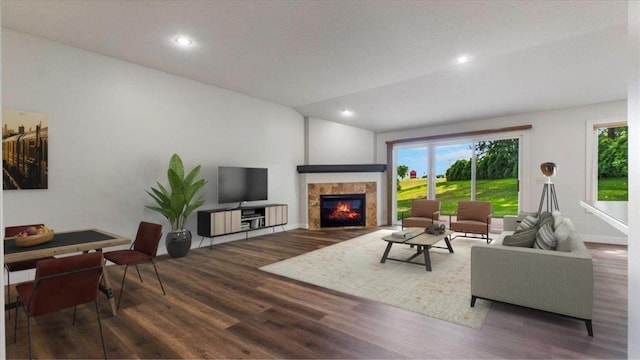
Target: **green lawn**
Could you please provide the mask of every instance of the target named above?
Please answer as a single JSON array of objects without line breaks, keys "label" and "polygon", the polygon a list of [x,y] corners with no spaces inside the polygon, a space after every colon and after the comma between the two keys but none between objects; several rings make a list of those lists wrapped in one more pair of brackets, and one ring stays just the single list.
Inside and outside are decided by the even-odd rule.
[{"label": "green lawn", "polygon": [[[491,201],[493,204],[493,209],[494,217],[502,217],[508,214],[517,214],[518,208],[516,186],[517,188],[517,179],[512,178],[508,179],[486,180],[479,180],[476,185],[477,189],[476,199],[483,201]],[[437,197],[441,202],[441,215],[447,215],[455,211],[458,200],[470,200],[470,181],[448,181],[439,178],[436,182],[436,191]],[[397,194],[398,219],[402,217],[402,212],[410,209],[412,199],[426,198],[427,190],[427,179],[407,179],[399,181],[400,189]],[[407,211],[404,216],[409,216]]]},{"label": "green lawn", "polygon": [[612,178],[598,179],[598,201],[628,201],[628,177],[622,178]]}]

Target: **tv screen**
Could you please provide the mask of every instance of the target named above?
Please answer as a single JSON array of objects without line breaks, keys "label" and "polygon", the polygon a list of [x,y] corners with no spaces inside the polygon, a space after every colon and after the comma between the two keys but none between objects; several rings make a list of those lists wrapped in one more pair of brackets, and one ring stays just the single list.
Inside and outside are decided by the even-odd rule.
[{"label": "tv screen", "polygon": [[268,196],[268,169],[264,168],[230,167],[228,166],[218,166],[218,203],[227,203],[251,201],[267,200]]}]

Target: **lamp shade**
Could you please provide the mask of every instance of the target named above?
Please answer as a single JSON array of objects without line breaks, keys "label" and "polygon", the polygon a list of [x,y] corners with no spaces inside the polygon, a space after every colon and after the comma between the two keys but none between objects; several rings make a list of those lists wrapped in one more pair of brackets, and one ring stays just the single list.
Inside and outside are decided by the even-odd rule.
[{"label": "lamp shade", "polygon": [[556,175],[557,167],[556,163],[550,162],[545,162],[540,165],[541,170],[544,175],[548,177],[552,177]]}]

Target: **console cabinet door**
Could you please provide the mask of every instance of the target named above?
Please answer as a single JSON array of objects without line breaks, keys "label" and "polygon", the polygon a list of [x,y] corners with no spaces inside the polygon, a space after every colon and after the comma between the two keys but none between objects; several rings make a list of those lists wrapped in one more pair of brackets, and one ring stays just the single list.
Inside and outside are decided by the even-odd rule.
[{"label": "console cabinet door", "polygon": [[231,211],[224,211],[216,212],[212,213],[212,235],[217,236],[241,231],[241,210],[233,210]]},{"label": "console cabinet door", "polygon": [[282,225],[287,223],[287,219],[288,213],[286,205],[279,205],[275,206],[271,206],[266,208],[266,226],[273,226]]},{"label": "console cabinet door", "polygon": [[281,211],[281,220],[279,224],[281,225],[289,223],[288,222],[288,205],[282,205],[281,207],[280,205]]},{"label": "console cabinet door", "polygon": [[226,216],[227,216],[226,223],[228,226],[226,227],[227,231],[227,233],[232,233],[241,231],[241,210],[231,210],[233,211],[229,211],[225,212]]},{"label": "console cabinet door", "polygon": [[212,221],[211,225],[212,229],[211,233],[213,236],[217,236],[225,234],[225,216],[226,212],[215,212],[213,213],[212,214]]}]

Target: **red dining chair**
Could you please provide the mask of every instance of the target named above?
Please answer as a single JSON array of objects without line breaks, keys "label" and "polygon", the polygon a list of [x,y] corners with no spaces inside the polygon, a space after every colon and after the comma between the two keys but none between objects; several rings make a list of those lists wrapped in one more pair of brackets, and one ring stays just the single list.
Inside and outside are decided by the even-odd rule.
[{"label": "red dining chair", "polygon": [[104,356],[107,357],[97,300],[100,280],[103,269],[103,257],[101,252],[93,252],[72,256],[43,260],[37,263],[35,280],[31,282],[21,283],[16,286],[18,294],[17,300],[19,305],[16,309],[14,328],[14,343],[16,340],[18,311],[18,307],[22,307],[27,315],[27,327],[29,358],[32,359],[31,338],[31,317],[42,315],[74,306],[73,323],[75,323],[77,305],[94,302],[99,326]]},{"label": "red dining chair", "polygon": [[125,265],[125,268],[121,284],[120,293],[118,300],[117,308],[119,309],[124,287],[127,270],[130,265],[135,265],[141,284],[143,281],[140,272],[138,268],[138,264],[146,263],[150,262],[153,266],[156,276],[160,284],[163,294],[166,295],[165,291],[154,261],[162,234],[162,225],[142,221],[139,225],[136,237],[130,249],[105,252],[104,258],[118,265]]},{"label": "red dining chair", "polygon": [[[7,288],[8,294],[7,299],[10,304],[11,301],[11,290],[10,273],[13,272],[26,270],[35,269],[37,262],[43,260],[47,259],[51,259],[54,257],[46,257],[32,260],[28,260],[10,263],[5,263],[4,268],[7,275]],[[5,227],[5,240],[9,237],[13,237],[17,235],[22,231],[30,227],[34,227],[43,226],[43,224],[34,224],[30,225],[24,225]]]}]

